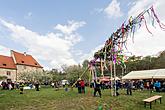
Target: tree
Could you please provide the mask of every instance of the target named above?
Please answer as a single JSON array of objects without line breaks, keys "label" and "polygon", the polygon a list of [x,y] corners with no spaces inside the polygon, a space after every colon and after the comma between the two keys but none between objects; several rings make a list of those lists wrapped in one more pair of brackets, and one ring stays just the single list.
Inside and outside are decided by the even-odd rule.
[{"label": "tree", "polygon": [[55,69],[52,69],[52,71],[48,71],[48,74],[50,74],[52,78],[52,81],[62,81],[60,80],[64,79],[65,75],[65,73],[63,73]]},{"label": "tree", "polygon": [[163,52],[160,52],[159,56],[155,59],[154,67],[157,68],[165,68],[165,51],[161,51]]},{"label": "tree", "polygon": [[73,66],[70,66],[65,69],[66,77],[66,78],[72,82],[74,82],[79,78],[82,73],[83,70],[82,70],[81,66],[75,65],[71,65]]},{"label": "tree", "polygon": [[7,79],[7,76],[0,76],[0,80],[4,80]]},{"label": "tree", "polygon": [[84,66],[82,68],[84,73],[85,70],[86,72],[82,77],[86,82],[88,82],[90,77],[90,70],[88,68],[87,72],[86,70],[89,66],[89,61],[88,60],[84,60],[82,64]]},{"label": "tree", "polygon": [[52,79],[51,75],[46,72],[36,72],[33,71],[29,72],[25,72],[21,73],[20,77],[18,78],[21,80],[33,82],[37,81],[41,82],[45,82],[47,80],[51,80]]},{"label": "tree", "polygon": [[84,60],[82,64],[83,68],[88,68],[89,62],[88,60]]}]

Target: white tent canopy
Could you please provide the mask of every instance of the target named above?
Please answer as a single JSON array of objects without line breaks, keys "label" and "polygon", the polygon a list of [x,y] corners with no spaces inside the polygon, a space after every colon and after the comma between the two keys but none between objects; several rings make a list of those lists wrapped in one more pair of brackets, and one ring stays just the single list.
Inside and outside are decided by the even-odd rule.
[{"label": "white tent canopy", "polygon": [[152,70],[146,70],[136,71],[132,71],[123,77],[122,79],[165,79],[165,69],[156,69]]}]

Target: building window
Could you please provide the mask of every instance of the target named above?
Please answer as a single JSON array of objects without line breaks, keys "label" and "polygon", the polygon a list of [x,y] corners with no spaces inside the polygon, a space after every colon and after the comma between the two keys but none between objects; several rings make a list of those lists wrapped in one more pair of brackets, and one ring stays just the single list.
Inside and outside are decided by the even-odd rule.
[{"label": "building window", "polygon": [[20,62],[24,63],[24,61],[22,61]]},{"label": "building window", "polygon": [[6,66],[6,64],[3,64],[3,66]]},{"label": "building window", "polygon": [[22,66],[24,67],[25,70],[26,68],[26,66]]},{"label": "building window", "polygon": [[9,71],[8,70],[6,74],[9,76],[11,75],[11,72]]},{"label": "building window", "polygon": [[37,65],[37,63],[34,64]]}]

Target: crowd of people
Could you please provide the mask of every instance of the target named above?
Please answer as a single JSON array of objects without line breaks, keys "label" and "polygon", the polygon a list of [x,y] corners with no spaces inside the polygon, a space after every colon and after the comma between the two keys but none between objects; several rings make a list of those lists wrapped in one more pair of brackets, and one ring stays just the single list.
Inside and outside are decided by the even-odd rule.
[{"label": "crowd of people", "polygon": [[119,81],[116,82],[116,89],[117,95],[119,95],[118,90],[118,89],[122,89],[122,88],[126,89],[127,96],[128,95],[132,95],[132,90],[139,90],[141,91],[145,89],[146,90],[150,90],[152,92],[154,91],[159,92],[165,92],[165,83],[164,81],[154,80],[156,81],[146,80],[128,80],[126,81],[125,81],[122,83]]},{"label": "crowd of people", "polygon": [[18,88],[17,83],[9,82],[2,81],[1,84],[3,90],[11,90],[15,88],[16,87],[17,89],[17,86]]},{"label": "crowd of people", "polygon": [[[111,86],[111,81],[107,82],[102,82],[98,83],[95,79],[94,81],[91,85],[90,87],[94,88],[94,91],[99,91],[99,94],[101,94],[101,90],[107,89],[116,88],[116,92],[115,90],[114,92],[116,96],[120,95],[119,91],[120,89],[124,89],[126,90],[126,94],[128,95],[132,95],[132,90],[140,90],[138,91],[146,90],[150,90],[152,92],[165,92],[165,81],[155,80],[154,81],[148,80],[128,80],[121,82],[120,80],[116,80],[116,82],[112,81],[113,84]],[[96,87],[98,88],[98,86],[100,89],[95,89]],[[94,95],[95,97],[95,92]],[[99,86],[97,85],[99,84]]]},{"label": "crowd of people", "polygon": [[40,84],[38,81],[33,82],[35,83],[29,82],[18,82],[14,81],[16,82],[8,81],[2,81],[0,85],[2,88],[2,90],[11,90],[15,89],[20,90],[20,94],[23,94],[24,87],[28,87],[28,89],[32,89],[35,88],[37,92],[38,90],[39,92],[39,88]]},{"label": "crowd of people", "polygon": [[[146,90],[150,90],[152,93],[153,91],[160,92],[165,92],[165,81],[155,80],[129,80],[123,81],[117,80],[116,82],[112,81],[114,83],[112,84],[111,85],[111,81],[107,82],[100,81],[99,79],[95,79],[97,80],[93,80],[90,86],[94,90],[93,95],[93,96],[97,96],[97,92],[101,98],[101,90],[107,89],[116,88],[116,91],[114,91],[116,96],[120,95],[119,89],[125,89],[127,95],[132,95],[132,90],[139,90],[141,91],[145,89]],[[9,82],[2,81],[0,85],[1,86],[3,90],[9,90],[18,89],[20,90],[20,94],[23,94],[24,87],[28,87],[27,86],[31,89],[35,88],[37,92],[38,90],[39,92],[40,84],[38,81],[33,82],[35,83],[29,82],[17,82],[7,81]],[[79,79],[76,84],[77,90],[78,88],[78,93],[84,93],[85,95],[85,87],[87,84],[84,80],[80,79]],[[53,88],[57,88],[57,90],[59,90],[60,84],[58,81],[55,81],[50,84]],[[69,85],[68,84],[64,84],[66,85],[63,85],[65,89],[65,91],[69,91],[68,90]]]},{"label": "crowd of people", "polygon": [[56,89],[54,90],[59,90],[60,84],[60,82],[58,81],[55,81],[51,82],[51,87],[54,88]]}]

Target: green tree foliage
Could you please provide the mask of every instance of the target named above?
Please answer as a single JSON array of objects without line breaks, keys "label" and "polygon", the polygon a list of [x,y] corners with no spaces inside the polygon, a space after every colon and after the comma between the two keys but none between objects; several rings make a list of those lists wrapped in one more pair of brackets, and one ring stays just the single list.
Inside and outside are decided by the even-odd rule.
[{"label": "green tree foliage", "polygon": [[70,66],[66,68],[65,68],[64,72],[66,73],[66,79],[70,81],[72,83],[76,81],[80,76],[83,72],[83,70],[81,66],[79,65],[73,65],[71,66]]},{"label": "green tree foliage", "polygon": [[0,81],[3,80],[7,79],[7,76],[0,76]]},{"label": "green tree foliage", "polygon": [[88,60],[84,60],[82,64],[83,68],[88,68],[89,62]]},{"label": "green tree foliage", "polygon": [[48,71],[47,73],[51,75],[52,79],[52,81],[62,81],[60,80],[65,79],[66,75],[66,74],[61,72],[56,69],[52,69],[52,71]]},{"label": "green tree foliage", "polygon": [[[83,78],[87,83],[89,81],[90,75],[90,70],[88,69],[84,75],[82,76],[82,80]],[[83,72],[87,69],[89,65],[89,61],[88,60],[84,60],[84,62],[82,64],[82,68]]]},{"label": "green tree foliage", "polygon": [[25,72],[20,75],[19,80],[22,80],[32,82],[38,81],[41,82],[48,81],[52,79],[52,76],[46,72],[36,72],[32,71],[30,72]]},{"label": "green tree foliage", "polygon": [[153,63],[155,69],[156,68],[165,68],[165,51],[161,52],[157,58],[155,60],[154,65]]},{"label": "green tree foliage", "polygon": [[[132,71],[144,70],[157,69],[165,68],[165,51],[161,52],[160,53],[157,57],[150,56],[147,56],[142,58],[141,56],[133,56],[129,57],[126,63],[126,68],[127,66],[126,70],[125,74],[126,74]],[[118,76],[120,76],[122,72],[120,71],[122,70],[120,66],[118,64],[117,68],[117,72]]]},{"label": "green tree foliage", "polygon": [[[82,66],[80,65],[73,65],[66,67],[68,66],[63,66],[63,73],[67,74],[66,75],[66,79],[70,81],[72,83],[73,83],[81,77],[81,79],[85,80],[86,83],[89,79],[89,76],[90,72],[88,69],[83,75],[83,73],[88,67],[89,61],[88,60],[84,60],[84,63],[83,61]],[[82,74],[82,78],[81,76]]]}]

